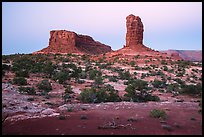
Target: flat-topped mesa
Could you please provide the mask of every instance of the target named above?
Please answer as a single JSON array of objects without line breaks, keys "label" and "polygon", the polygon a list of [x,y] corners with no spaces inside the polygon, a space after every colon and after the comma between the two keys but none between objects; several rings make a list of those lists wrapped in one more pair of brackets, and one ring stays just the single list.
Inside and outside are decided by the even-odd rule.
[{"label": "flat-topped mesa", "polygon": [[127,30],[126,37],[126,45],[127,47],[131,47],[139,44],[143,44],[143,31],[144,31],[143,27],[143,23],[142,23],[140,18],[139,16],[135,16],[131,14],[132,15],[127,16],[126,19],[126,26]]},{"label": "flat-topped mesa", "polygon": [[112,51],[111,47],[109,46],[96,41],[91,37],[86,35],[79,35],[74,32],[70,31],[62,30],[52,30],[54,31],[50,31],[49,46],[39,51],[35,52],[36,53],[79,53],[96,54],[100,54]]}]

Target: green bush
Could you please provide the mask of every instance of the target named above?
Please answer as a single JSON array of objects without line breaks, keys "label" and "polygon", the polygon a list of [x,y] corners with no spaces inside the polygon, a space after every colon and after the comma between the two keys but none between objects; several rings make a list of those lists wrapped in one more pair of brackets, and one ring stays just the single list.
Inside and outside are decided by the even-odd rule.
[{"label": "green bush", "polygon": [[113,82],[117,82],[118,80],[117,81],[117,76],[110,76],[109,79],[109,81]]},{"label": "green bush", "polygon": [[95,103],[96,101],[96,89],[94,88],[89,89],[85,88],[80,94],[80,95],[79,99],[84,103]]},{"label": "green bush", "polygon": [[91,70],[89,72],[89,79],[94,80],[96,76],[97,77],[102,76],[102,72],[95,69]]},{"label": "green bush", "polygon": [[13,84],[22,85],[27,85],[27,80],[23,77],[14,77],[13,82]]},{"label": "green bush", "polygon": [[4,70],[9,71],[11,68],[11,66],[6,64],[2,64],[2,70]]},{"label": "green bush", "polygon": [[98,86],[103,84],[103,78],[100,76],[94,78],[95,82],[94,80],[94,85]]},{"label": "green bush", "polygon": [[160,118],[164,120],[167,119],[167,115],[165,111],[161,109],[154,109],[150,111],[150,116],[154,118]]},{"label": "green bush", "polygon": [[27,93],[29,95],[35,95],[36,93],[35,88],[33,87],[23,87],[21,86],[18,88],[20,93]]},{"label": "green bush", "polygon": [[71,86],[69,85],[67,86],[65,86],[65,93],[70,93],[68,94],[74,93],[72,90]]},{"label": "green bush", "polygon": [[42,80],[41,82],[37,84],[38,89],[42,90],[46,92],[48,92],[52,90],[52,87],[49,81],[47,80]]},{"label": "green bush", "polygon": [[57,81],[61,84],[65,83],[66,80],[70,79],[69,74],[65,72],[61,71],[60,72],[56,72],[52,77],[53,80]]},{"label": "green bush", "polygon": [[199,83],[195,85],[191,84],[192,85],[185,85],[180,91],[179,93],[183,94],[194,95],[201,95],[202,93],[202,85]]},{"label": "green bush", "polygon": [[163,70],[166,71],[168,71],[168,67],[167,66],[163,66]]},{"label": "green bush", "polygon": [[105,86],[105,87],[98,89],[93,88],[89,89],[84,89],[80,94],[80,95],[79,99],[84,103],[92,103],[109,102],[116,102],[121,101],[121,99],[118,95],[118,91],[115,90],[112,86],[108,85]]},{"label": "green bush", "polygon": [[129,101],[131,100],[135,102],[141,102],[154,101],[158,101],[160,100],[158,96],[153,96],[149,93],[147,92],[148,88],[148,85],[146,81],[140,80],[131,80],[128,84],[128,85],[125,90],[127,92],[124,96],[125,101],[126,100],[130,100]]},{"label": "green bush", "polygon": [[121,99],[118,94],[118,91],[114,89],[114,87],[110,85],[106,85],[104,88],[106,92],[108,95],[108,96],[106,101],[109,102],[117,102],[121,101]]},{"label": "green bush", "polygon": [[129,71],[126,71],[122,72],[124,71],[119,71],[118,74],[119,74],[119,78],[125,80],[129,80],[127,79],[131,78],[131,73],[130,75]]},{"label": "green bush", "polygon": [[137,59],[141,56],[139,55],[135,55],[134,58]]},{"label": "green bush", "polygon": [[141,70],[141,69],[137,64],[135,67],[135,70]]},{"label": "green bush", "polygon": [[131,61],[130,63],[131,67],[134,67],[135,63],[135,61]]},{"label": "green bush", "polygon": [[85,71],[82,71],[79,75],[81,79],[86,79],[87,77],[87,75]]},{"label": "green bush", "polygon": [[164,60],[162,60],[161,63],[163,65],[167,65],[167,62]]},{"label": "green bush", "polygon": [[51,76],[54,72],[54,70],[56,67],[57,66],[53,65],[51,61],[48,61],[45,65],[44,63],[43,72],[49,75],[50,78]]},{"label": "green bush", "polygon": [[15,76],[18,77],[29,77],[29,73],[28,70],[18,70],[20,71],[15,71]]},{"label": "green bush", "polygon": [[182,86],[185,85],[185,81],[183,81],[179,78],[177,78],[173,80],[175,81]]},{"label": "green bush", "polygon": [[155,88],[161,88],[165,87],[165,81],[162,81],[155,79],[152,84]]}]

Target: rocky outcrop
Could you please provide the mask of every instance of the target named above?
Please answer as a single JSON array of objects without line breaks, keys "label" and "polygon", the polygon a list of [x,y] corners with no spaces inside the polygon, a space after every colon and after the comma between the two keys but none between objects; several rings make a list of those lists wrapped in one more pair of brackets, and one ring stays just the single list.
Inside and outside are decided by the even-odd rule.
[{"label": "rocky outcrop", "polygon": [[126,26],[127,30],[126,37],[126,46],[125,44],[124,48],[128,48],[132,49],[136,51],[150,51],[152,50],[144,45],[143,44],[143,33],[144,29],[143,24],[139,16],[135,16],[132,14],[130,14],[130,15],[126,17]]},{"label": "rocky outcrop", "polygon": [[127,16],[126,19],[126,26],[127,30],[126,37],[126,45],[127,47],[131,47],[139,44],[143,44],[143,31],[144,31],[143,27],[143,23],[142,23],[140,18],[139,16],[135,16],[131,14],[132,15]]},{"label": "rocky outcrop", "polygon": [[49,46],[48,47],[34,53],[79,53],[96,54],[100,54],[112,51],[111,47],[94,40],[92,37],[85,35],[79,35],[74,32],[63,30],[54,30],[50,32]]}]

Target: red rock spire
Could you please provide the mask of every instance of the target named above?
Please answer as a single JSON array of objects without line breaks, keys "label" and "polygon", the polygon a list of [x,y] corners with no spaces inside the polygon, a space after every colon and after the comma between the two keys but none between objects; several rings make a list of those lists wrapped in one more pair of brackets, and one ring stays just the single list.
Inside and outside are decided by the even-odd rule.
[{"label": "red rock spire", "polygon": [[126,26],[127,30],[126,37],[126,47],[130,47],[130,48],[134,47],[133,48],[138,45],[141,44],[143,45],[143,31],[144,31],[143,27],[143,23],[142,23],[140,18],[139,16],[135,16],[131,14],[130,15],[126,17]]}]

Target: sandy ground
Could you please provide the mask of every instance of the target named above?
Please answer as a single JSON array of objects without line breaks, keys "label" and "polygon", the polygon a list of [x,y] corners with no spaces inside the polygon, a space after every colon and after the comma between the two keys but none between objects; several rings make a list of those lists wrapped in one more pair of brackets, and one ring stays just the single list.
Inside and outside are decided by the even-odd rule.
[{"label": "sandy ground", "polygon": [[[202,135],[202,115],[198,113],[199,108],[198,103],[194,102],[151,102],[145,103],[123,102],[116,102],[114,103],[86,104],[73,104],[73,112],[64,111],[64,114],[59,114],[65,116],[65,120],[60,120],[58,116],[47,117],[39,118],[32,118],[21,120],[16,121],[11,119],[6,120],[3,124],[2,130],[4,135],[73,135],[98,135],[102,134],[109,135],[114,134],[137,135]],[[156,108],[157,109],[164,109],[169,117],[165,120],[157,119],[149,116],[151,110]],[[167,125],[169,129],[164,129]],[[79,109],[79,105],[82,108],[86,109]],[[81,117],[85,117],[84,119]]]}]

